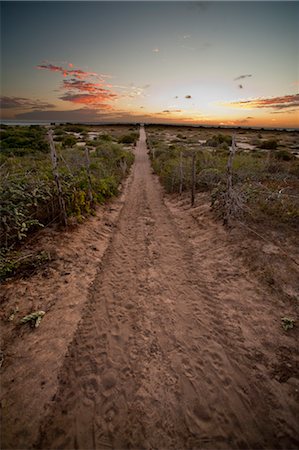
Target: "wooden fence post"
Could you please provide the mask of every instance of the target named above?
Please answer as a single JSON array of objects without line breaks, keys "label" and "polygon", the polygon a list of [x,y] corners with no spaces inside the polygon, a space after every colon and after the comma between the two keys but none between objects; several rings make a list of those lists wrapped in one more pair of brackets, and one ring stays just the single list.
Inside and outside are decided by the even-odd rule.
[{"label": "wooden fence post", "polygon": [[235,142],[235,135],[233,135],[232,138],[232,143],[227,164],[227,178],[226,195],[224,223],[225,225],[229,225],[229,223],[232,213],[234,205],[233,204],[234,200],[233,189],[232,176],[233,178],[233,161],[235,154],[236,149]]},{"label": "wooden fence post", "polygon": [[180,178],[179,193],[180,197],[182,195],[183,185],[183,158],[182,151],[180,151]]},{"label": "wooden fence post", "polygon": [[148,137],[146,141],[147,145],[147,146],[149,150],[152,155],[152,158],[154,161],[155,157],[155,150],[152,146]]},{"label": "wooden fence post", "polygon": [[95,206],[94,205],[92,190],[92,185],[90,167],[90,158],[89,149],[86,145],[85,147],[85,155],[86,169],[88,181],[88,194],[91,207]]},{"label": "wooden fence post", "polygon": [[152,155],[153,161],[155,158],[155,148],[151,146]]},{"label": "wooden fence post", "polygon": [[57,188],[58,194],[59,206],[60,210],[61,220],[64,226],[67,227],[67,218],[64,198],[63,197],[62,186],[61,186],[59,174],[58,169],[58,160],[55,146],[53,138],[53,131],[51,128],[47,133],[50,146],[51,154],[51,158],[53,170],[54,177]]},{"label": "wooden fence post", "polygon": [[124,176],[125,176],[127,169],[127,163],[125,157],[123,157],[120,161],[120,167],[122,171],[123,175]]},{"label": "wooden fence post", "polygon": [[196,155],[195,150],[193,150],[192,157],[192,178],[191,195],[191,204],[192,208],[194,206],[195,196],[196,175]]}]

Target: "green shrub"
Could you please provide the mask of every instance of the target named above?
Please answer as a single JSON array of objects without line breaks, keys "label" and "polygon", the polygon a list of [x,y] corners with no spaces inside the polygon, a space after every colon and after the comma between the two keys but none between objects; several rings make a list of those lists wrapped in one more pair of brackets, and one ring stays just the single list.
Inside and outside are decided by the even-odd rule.
[{"label": "green shrub", "polygon": [[265,141],[260,144],[260,148],[264,149],[275,150],[277,148],[278,144],[276,140],[274,139],[270,139]]},{"label": "green shrub", "polygon": [[137,142],[139,135],[138,133],[131,133],[126,135],[125,135],[119,138],[118,142],[124,144],[135,144]]},{"label": "green shrub", "polygon": [[[299,205],[298,201],[299,183],[299,160],[293,160],[293,156],[285,149],[270,153],[261,151],[257,152],[236,152],[233,163],[233,183],[234,199],[238,217],[242,216],[242,220],[253,220],[257,221],[270,220],[272,225],[279,224],[285,224],[292,227],[299,224]],[[226,188],[228,152],[227,147],[231,140],[230,136],[218,134],[213,136],[207,143],[216,148],[212,151],[208,148],[201,147],[196,156],[196,189],[211,192],[213,208],[218,217],[223,217],[226,200],[225,194]],[[189,190],[191,185],[191,146],[186,143],[178,145],[168,145],[163,139],[148,133],[148,141],[155,150],[155,158],[151,156],[153,169],[158,175],[164,187],[167,192],[179,192],[180,184],[180,151],[183,151],[183,190]]]},{"label": "green shrub", "polygon": [[35,272],[35,270],[46,265],[51,261],[51,257],[46,251],[42,251],[33,254],[23,255],[19,252],[12,252],[8,257],[5,253],[0,253],[0,281],[2,281],[9,277],[16,275],[28,276]]},{"label": "green shrub", "polygon": [[62,146],[63,148],[72,147],[77,143],[77,139],[72,135],[68,135],[64,137],[63,136],[62,142]]},{"label": "green shrub", "polygon": [[49,145],[46,136],[46,129],[43,127],[37,126],[33,126],[25,127],[27,126],[22,127],[10,126],[1,131],[0,135],[1,141],[1,150],[6,154],[21,156],[27,153],[38,152],[42,152],[46,153],[49,149]]},{"label": "green shrub", "polygon": [[217,147],[228,149],[228,148],[232,143],[232,137],[228,135],[222,134],[218,134],[213,136],[206,141],[206,145],[209,146],[213,147]]},{"label": "green shrub", "polygon": [[[1,169],[0,202],[0,236],[1,244],[6,251],[10,248],[26,238],[29,234],[53,221],[59,221],[59,206],[51,162],[50,153],[36,152],[29,149],[18,149],[13,153],[0,153]],[[64,146],[57,146],[60,179],[68,216],[74,216],[80,221],[92,212],[94,205],[90,205],[89,188],[84,148],[70,148],[70,145],[77,142],[73,136],[68,135],[63,137]],[[122,145],[107,141],[90,154],[90,166],[94,203],[101,202],[117,193],[118,186],[123,176],[127,173],[134,159],[133,153],[124,150]],[[22,133],[26,135],[28,132],[23,130],[16,129],[16,134]],[[13,131],[10,127],[7,131],[12,135]]]},{"label": "green shrub", "polygon": [[200,171],[197,178],[197,185],[202,189],[206,190],[210,190],[214,188],[216,186],[222,181],[224,181],[224,177],[220,170],[215,168],[207,168]]},{"label": "green shrub", "polygon": [[98,139],[99,140],[106,142],[110,142],[114,140],[113,139],[110,135],[107,134],[103,134],[99,136]]},{"label": "green shrub", "polygon": [[65,124],[67,125],[63,125],[64,130],[70,132],[80,133],[84,131],[86,131],[86,126],[82,125],[70,124]]},{"label": "green shrub", "polygon": [[274,155],[275,159],[280,160],[286,161],[290,161],[290,160],[294,159],[294,157],[291,152],[290,152],[286,150],[282,149],[275,152]]}]

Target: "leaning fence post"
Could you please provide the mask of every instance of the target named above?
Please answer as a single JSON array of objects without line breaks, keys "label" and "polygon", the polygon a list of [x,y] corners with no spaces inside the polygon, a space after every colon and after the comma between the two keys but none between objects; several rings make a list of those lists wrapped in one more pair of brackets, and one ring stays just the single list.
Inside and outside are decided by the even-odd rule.
[{"label": "leaning fence post", "polygon": [[61,220],[64,226],[66,227],[67,225],[67,218],[64,198],[63,197],[62,188],[59,175],[58,168],[58,160],[55,146],[53,138],[53,131],[54,130],[50,129],[47,134],[50,146],[51,154],[51,158],[53,170],[54,177],[56,184],[57,187],[59,204]]},{"label": "leaning fence post", "polygon": [[91,207],[95,206],[94,205],[92,190],[91,174],[90,169],[90,160],[89,153],[89,149],[86,145],[85,150],[85,154],[86,170],[88,181],[88,194]]}]

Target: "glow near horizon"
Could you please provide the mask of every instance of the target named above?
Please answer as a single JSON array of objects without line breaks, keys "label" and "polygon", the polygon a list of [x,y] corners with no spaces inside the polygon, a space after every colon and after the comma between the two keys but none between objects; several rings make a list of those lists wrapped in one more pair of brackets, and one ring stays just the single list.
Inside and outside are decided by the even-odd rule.
[{"label": "glow near horizon", "polygon": [[[91,121],[92,116],[97,122],[108,117],[120,120],[168,121],[263,126],[298,126],[298,62],[299,34],[296,26],[299,15],[299,5],[293,2],[237,3],[224,2],[194,3],[180,2],[154,3],[78,3],[68,2],[46,3],[9,2],[2,6],[2,62],[3,68],[2,95],[6,98],[1,117],[32,120],[45,117],[54,117],[60,111],[67,117]],[[67,78],[61,73],[48,70],[37,70],[36,66],[50,64],[70,68],[67,63],[72,63],[75,69],[110,74],[112,78],[106,78],[102,88],[117,95],[98,104],[86,103],[93,101],[91,97],[82,97],[89,91],[62,88],[62,81],[74,79],[71,73]],[[84,77],[84,82],[97,83],[95,77]],[[264,104],[255,103],[260,98],[270,100]],[[31,99],[39,99],[43,106],[38,102],[32,106]],[[270,103],[272,98],[279,98],[279,103]],[[285,103],[286,96],[292,96],[289,103]],[[237,103],[253,99],[253,103]],[[54,36],[52,24],[56,24]],[[48,103],[54,106],[47,108]]]}]

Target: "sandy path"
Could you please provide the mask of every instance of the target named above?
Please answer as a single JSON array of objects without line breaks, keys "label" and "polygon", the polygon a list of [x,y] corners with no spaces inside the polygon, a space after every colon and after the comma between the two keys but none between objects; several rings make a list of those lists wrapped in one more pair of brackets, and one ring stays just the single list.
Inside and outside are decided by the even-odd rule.
[{"label": "sandy path", "polygon": [[[256,317],[267,312],[266,295],[256,283],[245,276],[239,261],[235,262],[225,254],[225,246],[219,251],[215,242],[208,258],[196,254],[191,244],[179,227],[164,204],[161,189],[151,170],[146,150],[144,129],[141,129],[141,137],[136,150],[136,159],[131,180],[114,236],[92,288],[74,339],[70,347],[59,377],[59,388],[43,423],[37,448],[66,449],[145,448],[174,449],[197,448],[298,448],[298,438],[296,431],[296,401],[290,402],[281,384],[265,375],[263,363],[267,353],[262,328],[263,321],[252,323],[253,311]],[[209,236],[217,239],[217,229],[212,229]],[[206,241],[202,243],[207,246],[209,238],[205,235]]]}]

